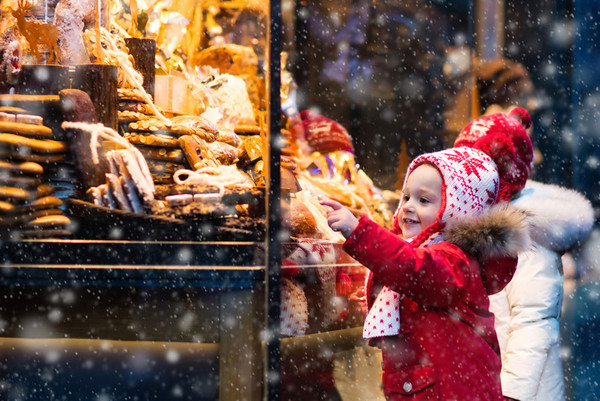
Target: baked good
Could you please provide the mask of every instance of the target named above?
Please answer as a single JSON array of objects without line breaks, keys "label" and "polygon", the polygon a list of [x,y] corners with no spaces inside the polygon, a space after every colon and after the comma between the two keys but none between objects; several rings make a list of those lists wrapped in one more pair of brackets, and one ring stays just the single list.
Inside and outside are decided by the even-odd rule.
[{"label": "baked good", "polygon": [[26,189],[8,186],[0,186],[0,199],[14,204],[23,205],[36,199],[51,195],[56,191],[51,185],[43,183],[37,187],[30,190]]},{"label": "baked good", "polygon": [[[118,88],[117,93],[119,101],[126,101],[147,102],[144,96],[139,89],[131,88]],[[152,100],[152,94],[147,94],[148,97]]]},{"label": "baked good", "polygon": [[118,106],[118,111],[131,111],[147,115],[153,115],[153,110],[149,105],[144,102],[132,101],[119,101]]},{"label": "baked good", "polygon": [[27,189],[37,188],[43,182],[39,178],[35,177],[17,176],[6,174],[0,174],[0,185],[3,186],[14,187],[18,188]]},{"label": "baked good", "polygon": [[15,163],[11,163],[6,161],[0,160],[0,174],[4,175],[23,176],[40,176],[43,172],[43,168],[40,164],[31,162]]},{"label": "baked good", "polygon": [[220,73],[227,73],[235,75],[258,75],[258,58],[254,50],[250,47],[234,44],[224,44],[220,45],[211,46],[201,51],[195,56],[193,64],[199,66],[210,66],[219,70]]},{"label": "baked good", "polygon": [[314,238],[318,233],[316,219],[307,207],[302,202],[292,199],[291,202],[289,214],[289,224],[291,236],[302,238]]},{"label": "baked good", "polygon": [[[201,116],[184,115],[173,117],[171,120],[173,124],[172,129],[175,133],[181,132],[181,134],[185,134],[189,133],[197,135],[201,138],[209,142],[214,141],[219,133],[218,128],[209,120]],[[188,131],[187,129],[191,129],[193,131]]]},{"label": "baked good", "polygon": [[5,148],[10,147],[22,149],[30,149],[31,153],[51,154],[60,153],[64,153],[66,150],[66,145],[61,142],[49,139],[42,139],[42,140],[30,138],[20,135],[5,133],[0,133],[0,148]]},{"label": "baked good", "polygon": [[117,116],[118,122],[122,124],[128,124],[134,122],[146,120],[153,118],[152,116],[135,111],[123,110],[117,110]]},{"label": "baked good", "polygon": [[11,203],[23,203],[26,201],[31,200],[35,198],[37,194],[37,190],[29,190],[21,188],[14,187],[8,186],[0,186],[0,200],[7,201]]},{"label": "baked good", "polygon": [[26,223],[18,230],[18,234],[16,234],[22,238],[54,238],[67,237],[71,235],[71,231],[69,229],[71,222],[70,218],[61,214],[56,215],[49,215],[38,217]]},{"label": "baked good", "polygon": [[21,148],[16,151],[14,150],[0,149],[0,158],[7,160],[11,160],[31,162],[40,163],[53,163],[65,161],[66,157],[64,153],[50,154],[30,153],[28,149]]},{"label": "baked good", "polygon": [[67,121],[94,123],[99,122],[96,114],[95,107],[87,93],[81,90],[75,89],[64,89],[59,92],[60,105],[64,120]]},{"label": "baked good", "polygon": [[23,114],[17,114],[16,116],[15,114],[16,122],[25,124],[38,125],[43,125],[43,119],[42,117],[37,115]]},{"label": "baked good", "polygon": [[123,188],[122,183],[118,176],[112,173],[107,173],[106,175],[107,185],[113,196],[118,207],[118,209],[123,210],[128,212],[132,212],[133,210]]},{"label": "baked good", "polygon": [[260,134],[261,130],[260,126],[251,124],[239,124],[239,123],[235,125],[234,132],[238,134],[245,135],[255,135]]},{"label": "baked good", "polygon": [[146,159],[150,159],[164,161],[174,162],[178,163],[183,162],[184,158],[183,153],[181,149],[171,149],[162,147],[154,146],[137,145],[138,149]]},{"label": "baked good", "polygon": [[24,109],[19,107],[11,106],[0,106],[0,112],[10,114],[23,114],[28,112]]},{"label": "baked good", "polygon": [[227,143],[217,141],[207,144],[208,149],[212,152],[212,157],[224,165],[230,165],[236,163],[238,159],[239,152],[240,152],[239,148],[233,146]]},{"label": "baked good", "polygon": [[177,140],[180,146],[190,167],[195,170],[201,167],[206,147],[206,142],[194,135],[183,135]]},{"label": "baked good", "polygon": [[62,215],[62,210],[58,209],[47,208],[43,209],[33,210],[32,211],[14,214],[8,214],[0,215],[0,225],[16,225],[27,224],[32,221],[41,217]]},{"label": "baked good", "polygon": [[298,191],[302,190],[298,181],[295,175],[290,168],[286,168],[282,165],[281,170],[280,168],[281,174],[281,187],[290,191],[290,193],[294,193]]},{"label": "baked good", "polygon": [[142,145],[172,148],[179,148],[179,144],[177,139],[169,135],[159,134],[140,133],[132,132],[127,132],[123,135],[129,142],[135,145]]},{"label": "baked good", "polygon": [[174,173],[178,170],[184,169],[187,167],[183,164],[179,163],[167,162],[152,160],[147,160],[147,164],[153,178],[155,174],[168,174],[172,175]]},{"label": "baked good", "polygon": [[52,131],[50,128],[43,125],[35,124],[31,124],[19,122],[0,121],[0,132],[5,133],[9,133],[18,134],[27,137],[34,137],[50,138],[52,135]]},{"label": "baked good", "polygon": [[220,130],[218,134],[215,139],[217,141],[225,143],[237,148],[241,147],[242,141],[242,140],[236,133],[232,131]]}]

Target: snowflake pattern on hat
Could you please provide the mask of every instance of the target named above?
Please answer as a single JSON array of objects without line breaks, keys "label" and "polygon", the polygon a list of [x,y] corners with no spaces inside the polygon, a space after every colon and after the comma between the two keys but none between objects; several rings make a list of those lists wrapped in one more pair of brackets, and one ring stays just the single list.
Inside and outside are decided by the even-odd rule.
[{"label": "snowflake pattern on hat", "polygon": [[[492,118],[480,118],[472,121],[466,128],[461,131],[460,136],[460,141],[464,141],[466,143],[474,143],[478,139],[488,134],[488,133],[495,122]],[[459,140],[457,137],[457,143]]]},{"label": "snowflake pattern on hat", "polygon": [[443,203],[437,218],[442,225],[446,224],[450,221],[469,215],[480,215],[495,203],[499,189],[499,179],[497,165],[488,155],[481,151],[470,147],[458,147],[432,153],[424,154],[416,158],[409,167],[407,177],[418,167],[425,163],[435,166],[443,177]]}]

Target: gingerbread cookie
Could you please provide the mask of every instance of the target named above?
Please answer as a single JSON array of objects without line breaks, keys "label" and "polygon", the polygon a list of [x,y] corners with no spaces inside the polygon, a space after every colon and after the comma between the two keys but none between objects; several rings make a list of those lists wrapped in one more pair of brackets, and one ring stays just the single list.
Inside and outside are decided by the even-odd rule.
[{"label": "gingerbread cookie", "polygon": [[124,111],[119,110],[117,111],[118,117],[118,122],[121,123],[129,123],[146,120],[152,118],[151,116],[141,113],[133,111],[124,110]]},{"label": "gingerbread cookie", "polygon": [[19,135],[7,133],[0,133],[0,148],[10,147],[17,148],[28,148],[35,152],[44,154],[65,153],[67,148],[65,144],[61,142],[49,139],[35,139]]},{"label": "gingerbread cookie", "polygon": [[0,158],[7,160],[13,160],[29,162],[40,163],[49,163],[60,162],[64,161],[66,157],[65,153],[48,154],[32,153],[29,148],[19,148],[15,150],[1,149],[0,147]]},{"label": "gingerbread cookie", "polygon": [[0,160],[0,174],[8,174],[16,176],[22,176],[26,175],[37,176],[41,175],[43,172],[43,168],[40,164],[31,162],[16,163],[12,163],[5,161]]},{"label": "gingerbread cookie", "polygon": [[[138,89],[130,88],[118,88],[117,91],[118,99],[121,101],[129,101],[146,102],[146,99]],[[152,100],[152,96],[148,93],[148,97]]]},{"label": "gingerbread cookie", "polygon": [[10,215],[0,215],[0,225],[10,226],[15,225],[27,224],[33,220],[37,219],[41,217],[62,215],[62,210],[58,209],[42,209],[38,210],[33,210],[26,212],[19,213]]},{"label": "gingerbread cookie", "polygon": [[169,135],[157,134],[135,133],[129,132],[124,134],[124,137],[131,143],[135,145],[142,145],[172,148],[179,148],[179,144],[177,139]]},{"label": "gingerbread cookie", "polygon": [[138,145],[137,147],[145,158],[155,160],[172,162],[179,163],[183,162],[184,158],[183,153],[181,149],[171,149],[158,147]]},{"label": "gingerbread cookie", "polygon": [[130,111],[139,113],[147,115],[152,115],[153,111],[151,107],[147,104],[142,102],[120,101],[118,105],[118,111]]},{"label": "gingerbread cookie", "polygon": [[173,136],[190,135],[196,135],[205,140],[211,142],[215,140],[218,130],[214,125],[207,120],[199,116],[181,116],[173,118],[171,121],[164,121],[156,119],[151,119],[130,123],[128,126],[129,131],[156,133],[164,134]]},{"label": "gingerbread cookie", "polygon": [[28,137],[35,137],[50,138],[52,135],[52,130],[44,125],[30,124],[20,122],[16,122],[0,121],[0,132],[4,133],[8,133],[17,134]]}]

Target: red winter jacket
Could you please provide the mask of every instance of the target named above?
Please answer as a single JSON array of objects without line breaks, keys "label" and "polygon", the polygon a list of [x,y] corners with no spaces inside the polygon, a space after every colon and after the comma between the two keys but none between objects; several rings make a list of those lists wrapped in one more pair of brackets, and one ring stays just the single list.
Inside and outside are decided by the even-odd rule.
[{"label": "red winter jacket", "polygon": [[[344,245],[344,251],[371,270],[373,275],[367,286],[367,298],[372,303],[383,284],[404,296],[400,309],[400,335],[382,338],[383,368],[383,385],[388,400],[478,400],[485,401],[502,400],[500,381],[501,363],[493,316],[489,311],[488,293],[497,292],[509,282],[516,268],[518,248],[514,242],[507,241],[507,236],[518,242],[527,242],[527,230],[521,220],[506,229],[498,239],[500,248],[489,247],[489,239],[476,233],[472,238],[485,240],[481,246],[491,252],[485,254],[477,253],[478,258],[466,253],[454,243],[443,242],[420,248],[415,248],[395,234],[363,217]],[[492,260],[490,271],[482,270],[478,259]],[[459,243],[464,240],[464,232],[458,231]],[[471,225],[475,232],[482,227],[479,223]],[[475,249],[468,243],[463,249]]]}]

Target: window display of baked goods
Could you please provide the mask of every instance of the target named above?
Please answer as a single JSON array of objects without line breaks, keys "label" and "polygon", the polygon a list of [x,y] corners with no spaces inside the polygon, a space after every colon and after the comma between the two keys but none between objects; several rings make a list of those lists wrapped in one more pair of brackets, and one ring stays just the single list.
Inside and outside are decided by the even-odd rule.
[{"label": "window display of baked goods", "polygon": [[[44,3],[31,0],[2,1],[0,32],[0,103],[5,109],[0,114],[0,222],[4,235],[11,238],[44,237],[77,237],[117,239],[190,240],[262,239],[265,231],[265,159],[267,152],[266,36],[265,25],[268,10],[258,1],[217,1],[204,8],[204,2],[183,1],[173,5],[139,0],[105,2],[62,0]],[[391,219],[380,192],[354,162],[352,140],[344,128],[323,116],[297,112],[293,105],[295,85],[282,57],[282,171],[284,196],[303,203],[326,239],[340,241],[339,236],[328,228],[319,198],[331,197],[352,208],[359,215],[365,214],[384,224]],[[52,177],[47,178],[46,165],[52,166],[49,171],[72,186],[59,197],[52,195]],[[34,41],[32,34],[55,30],[57,35]]]}]

